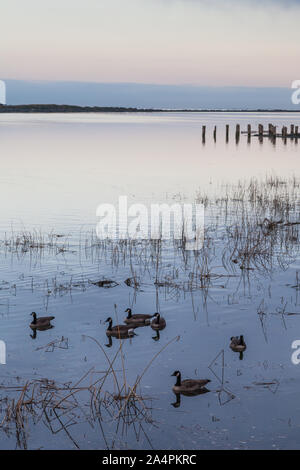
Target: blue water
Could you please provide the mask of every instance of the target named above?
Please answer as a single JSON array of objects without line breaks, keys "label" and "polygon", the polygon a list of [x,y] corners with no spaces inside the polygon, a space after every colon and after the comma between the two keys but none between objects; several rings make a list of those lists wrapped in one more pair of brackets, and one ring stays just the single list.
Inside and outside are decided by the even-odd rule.
[{"label": "blue water", "polygon": [[[116,408],[107,403],[109,393],[117,392],[112,374],[106,379],[100,396],[103,401],[101,426],[90,410],[90,392],[86,389],[76,394],[78,403],[64,415],[65,430],[55,418],[51,430],[45,416],[28,414],[25,445],[29,448],[59,449],[136,448],[194,449],[229,448],[299,448],[300,409],[298,397],[300,382],[299,367],[291,362],[292,342],[299,339],[298,330],[300,311],[296,275],[300,268],[296,225],[293,239],[283,246],[276,242],[271,264],[245,272],[231,262],[227,270],[222,261],[228,254],[226,228],[242,219],[241,203],[231,203],[226,218],[225,207],[213,202],[227,192],[232,194],[239,181],[249,182],[250,178],[264,179],[267,175],[284,179],[299,175],[299,146],[293,141],[272,143],[267,140],[261,145],[254,136],[249,146],[244,135],[237,146],[234,137],[234,126],[237,121],[245,128],[247,123],[299,124],[294,114],[259,115],[235,114],[177,114],[157,115],[16,115],[0,116],[1,190],[0,339],[5,341],[7,349],[6,365],[0,365],[1,421],[7,408],[5,397],[19,396],[19,392],[9,391],[8,386],[46,378],[60,384],[75,383],[92,369],[81,383],[86,388],[107,370],[108,362],[103,351],[91,337],[97,340],[111,361],[119,348],[119,340],[114,339],[109,349],[104,321],[109,316],[121,323],[129,306],[137,313],[161,312],[168,324],[156,342],[151,327],[138,328],[136,337],[123,341],[124,363],[119,353],[115,365],[118,381],[123,382],[123,364],[127,383],[131,386],[155,355],[160,352],[142,378],[138,392],[145,400],[141,406],[145,413],[144,418],[118,423]],[[92,236],[97,224],[96,209],[103,202],[117,204],[119,195],[127,195],[129,203],[143,203],[148,207],[151,202],[194,201],[201,194],[208,194],[211,202],[206,211],[206,226],[211,240],[208,265],[215,276],[205,289],[190,283],[195,264],[194,252],[182,253],[171,241],[164,243],[158,266],[154,252],[149,243],[135,245],[131,254],[119,245],[100,244]],[[172,372],[180,369],[184,378],[210,378],[209,393],[193,397],[182,396],[179,409],[170,405],[175,402]],[[54,328],[38,332],[34,340],[29,326],[32,310],[41,315],[55,315]],[[1,449],[19,447],[13,422],[1,427]],[[229,349],[230,337],[243,334],[248,345],[243,360]],[[14,241],[24,233],[33,233],[36,240],[44,239],[45,247],[24,249]],[[294,221],[299,221],[299,195],[297,187],[293,193],[295,205],[290,214]],[[109,278],[119,284],[112,288],[100,288],[90,282]],[[123,282],[134,274],[141,285],[135,290]],[[201,141],[201,124],[209,126],[205,146]],[[226,123],[231,125],[230,141],[226,145],[224,131]],[[217,142],[213,142],[212,129],[216,123],[218,127]],[[154,284],[156,278],[169,282],[162,288]],[[62,237],[47,237],[50,232]]]}]

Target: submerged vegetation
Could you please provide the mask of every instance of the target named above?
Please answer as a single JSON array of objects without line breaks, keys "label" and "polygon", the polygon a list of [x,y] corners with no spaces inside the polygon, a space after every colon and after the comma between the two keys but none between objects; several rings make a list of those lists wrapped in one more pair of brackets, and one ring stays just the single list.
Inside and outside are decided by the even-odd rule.
[{"label": "submerged vegetation", "polygon": [[[151,405],[152,399],[141,395],[140,388],[140,383],[143,376],[162,351],[179,338],[169,341],[151,360],[136,378],[135,382],[131,386],[126,376],[125,359],[121,340],[117,351],[111,360],[101,345],[94,337],[87,338],[95,342],[106,358],[108,369],[103,371],[97,371],[94,367],[90,369],[74,383],[70,382],[61,383],[45,378],[32,378],[24,380],[19,377],[12,377],[8,383],[0,383],[0,428],[8,437],[15,436],[17,447],[27,450],[30,425],[36,425],[41,421],[53,435],[64,433],[75,448],[80,449],[80,445],[72,435],[72,427],[77,425],[84,421],[95,431],[102,434],[107,449],[115,449],[129,432],[133,433],[137,442],[146,440],[152,449],[151,441],[147,433],[147,425],[151,427],[156,426],[151,413]],[[58,345],[45,345],[48,351],[49,346],[66,348],[67,340],[63,337]],[[112,429],[106,436],[105,427],[108,423]],[[107,390],[106,380],[110,382],[109,387],[113,387],[114,392]]]}]

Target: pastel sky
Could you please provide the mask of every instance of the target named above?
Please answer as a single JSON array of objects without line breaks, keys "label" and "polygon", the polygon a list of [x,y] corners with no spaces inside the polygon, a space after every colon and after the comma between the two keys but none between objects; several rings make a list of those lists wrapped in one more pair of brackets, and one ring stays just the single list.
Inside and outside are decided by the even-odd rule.
[{"label": "pastel sky", "polygon": [[184,84],[222,86],[289,86],[293,80],[299,78],[300,40],[300,0],[113,0],[1,0],[0,61],[0,78],[23,80],[64,80],[106,82],[125,82],[167,84]]}]

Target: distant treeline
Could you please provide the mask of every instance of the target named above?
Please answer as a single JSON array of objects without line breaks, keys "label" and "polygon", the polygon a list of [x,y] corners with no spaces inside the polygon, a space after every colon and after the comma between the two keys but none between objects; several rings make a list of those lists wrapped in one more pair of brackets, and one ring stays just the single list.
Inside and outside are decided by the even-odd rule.
[{"label": "distant treeline", "polygon": [[148,112],[159,111],[161,110],[147,109],[136,108],[114,107],[102,107],[96,106],[92,107],[88,106],[64,105],[48,104],[42,104],[20,105],[0,105],[0,113],[62,113],[95,112]]},{"label": "distant treeline", "polygon": [[300,110],[269,109],[225,109],[158,109],[152,108],[112,107],[86,106],[66,105],[44,104],[16,105],[4,105],[0,104],[0,113],[63,113],[98,112],[96,113],[115,112],[119,113],[122,112],[132,113],[167,112],[217,112],[221,113],[232,112],[286,112],[299,113]]}]

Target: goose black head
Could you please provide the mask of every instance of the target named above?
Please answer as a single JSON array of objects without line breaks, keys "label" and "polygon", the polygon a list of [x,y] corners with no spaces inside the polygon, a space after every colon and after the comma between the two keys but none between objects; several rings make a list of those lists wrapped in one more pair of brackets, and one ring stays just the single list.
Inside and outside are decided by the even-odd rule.
[{"label": "goose black head", "polygon": [[154,320],[153,319],[153,323],[158,324],[160,324],[160,320],[161,316],[160,318],[160,313],[156,312],[153,316]]},{"label": "goose black head", "polygon": [[110,317],[109,317],[105,320],[105,324],[107,322],[112,322],[112,318]]},{"label": "goose black head", "polygon": [[128,313],[127,318],[128,320],[131,319],[132,315],[132,311],[131,308],[127,308],[125,311],[125,313]]},{"label": "goose black head", "polygon": [[176,370],[178,371],[174,371],[174,373],[170,376],[176,376],[177,377],[181,375],[180,371]]}]

